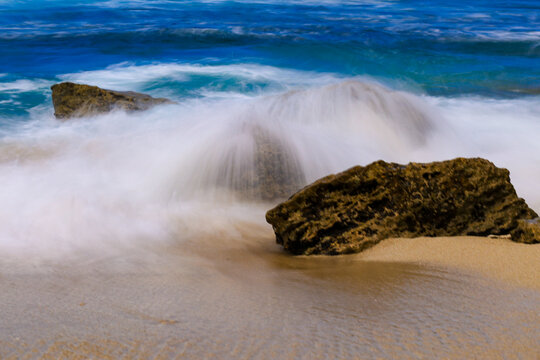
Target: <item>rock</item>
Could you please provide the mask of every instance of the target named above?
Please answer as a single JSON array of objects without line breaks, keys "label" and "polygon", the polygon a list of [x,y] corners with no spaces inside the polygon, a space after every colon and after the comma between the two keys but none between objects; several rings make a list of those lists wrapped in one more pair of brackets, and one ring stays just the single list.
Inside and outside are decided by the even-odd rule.
[{"label": "rock", "polygon": [[540,242],[540,219],[536,218],[531,220],[518,220],[518,226],[512,231],[511,235],[512,239],[519,239],[519,242],[527,243],[528,244],[532,244]]},{"label": "rock", "polygon": [[282,143],[279,139],[268,132],[260,130],[254,133],[255,145],[254,173],[253,176],[255,188],[262,200],[270,201],[277,199],[286,199],[288,195],[297,191],[303,187],[306,183],[305,177],[301,168],[300,163],[293,152],[287,150],[286,144]]},{"label": "rock", "polygon": [[121,109],[127,111],[132,111],[145,110],[155,105],[161,104],[172,103],[172,101],[164,98],[154,98],[148,95],[134,92],[122,92],[103,89],[96,86],[92,86],[67,82],[52,85],[52,98],[55,111],[55,116],[59,119],[66,119],[75,117],[90,116],[106,113],[114,109]]},{"label": "rock", "polygon": [[[306,183],[305,177],[295,153],[288,148],[286,144],[270,131],[258,125],[250,125],[243,129],[253,141],[252,155],[247,158],[245,163],[236,164],[235,161],[225,162],[220,170],[222,185],[231,188],[239,198],[246,200],[256,200],[269,201],[284,200],[291,194],[302,188]],[[231,170],[231,163],[235,165]]]},{"label": "rock", "polygon": [[292,254],[325,254],[332,255],[359,252],[389,237],[447,236],[469,235],[486,236],[511,234],[513,242],[540,243],[540,226],[538,222],[526,221],[539,217],[516,193],[510,182],[509,170],[498,168],[487,160],[478,158],[472,159],[459,158],[452,160],[425,164],[411,163],[406,166],[378,161],[364,167],[358,166],[341,173],[325,177],[299,191],[286,201],[266,213],[266,220],[273,226],[277,242]]}]

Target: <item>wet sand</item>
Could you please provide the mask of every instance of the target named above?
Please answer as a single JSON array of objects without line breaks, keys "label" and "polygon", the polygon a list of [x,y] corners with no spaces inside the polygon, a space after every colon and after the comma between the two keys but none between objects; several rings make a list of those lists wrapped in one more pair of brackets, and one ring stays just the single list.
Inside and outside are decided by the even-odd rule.
[{"label": "wet sand", "polygon": [[[364,254],[334,257],[294,257],[286,254],[275,244],[268,228],[243,226],[236,238],[201,238],[152,250],[147,256],[132,252],[95,258],[81,258],[59,264],[2,271],[0,278],[0,358],[5,359],[134,359],[205,358],[228,359],[436,359],[493,359],[516,358],[533,359],[540,357],[540,293],[537,286],[538,265],[528,263],[538,257],[538,246],[524,246],[504,240],[476,238],[398,239],[383,242]],[[530,271],[530,276],[517,276]]]}]

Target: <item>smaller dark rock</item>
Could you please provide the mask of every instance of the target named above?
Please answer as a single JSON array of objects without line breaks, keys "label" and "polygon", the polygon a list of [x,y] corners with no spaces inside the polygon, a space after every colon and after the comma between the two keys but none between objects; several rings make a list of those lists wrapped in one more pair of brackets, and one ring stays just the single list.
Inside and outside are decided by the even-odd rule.
[{"label": "smaller dark rock", "polygon": [[517,239],[521,242],[529,244],[540,243],[540,217],[532,220],[519,220],[516,228],[512,231],[511,236],[512,239]]},{"label": "smaller dark rock", "polygon": [[114,109],[121,109],[127,111],[135,111],[146,110],[155,105],[161,104],[174,103],[171,100],[163,98],[154,98],[148,95],[130,91],[124,92],[108,90],[93,86],[68,82],[63,82],[52,86],[52,98],[55,111],[55,116],[59,119],[66,119],[76,117],[91,116],[109,112]]}]

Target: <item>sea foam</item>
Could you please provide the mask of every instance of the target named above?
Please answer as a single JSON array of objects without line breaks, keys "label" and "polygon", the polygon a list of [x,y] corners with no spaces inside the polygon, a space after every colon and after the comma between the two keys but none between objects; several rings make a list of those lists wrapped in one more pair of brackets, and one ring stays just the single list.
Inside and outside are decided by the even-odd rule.
[{"label": "sea foam", "polygon": [[497,101],[480,98],[437,98],[396,91],[372,81],[353,79],[339,82],[335,79],[328,85],[305,86],[268,95],[244,97],[190,99],[138,113],[115,112],[93,118],[58,122],[53,120],[51,112],[34,113],[34,120],[4,135],[0,141],[0,246],[2,253],[36,259],[61,259],[75,253],[100,256],[127,249],[145,249],[163,244],[191,242],[202,234],[217,238],[238,233],[239,224],[249,223],[264,227],[264,211],[276,203],[243,198],[240,190],[248,188],[249,181],[241,177],[242,171],[255,166],[255,129],[263,129],[277,139],[281,150],[303,174],[304,184],[355,165],[381,159],[398,162],[442,160],[459,156],[481,156],[509,169],[519,195],[524,197],[533,208],[540,211],[540,194],[536,183],[540,175],[538,132],[538,98]]}]

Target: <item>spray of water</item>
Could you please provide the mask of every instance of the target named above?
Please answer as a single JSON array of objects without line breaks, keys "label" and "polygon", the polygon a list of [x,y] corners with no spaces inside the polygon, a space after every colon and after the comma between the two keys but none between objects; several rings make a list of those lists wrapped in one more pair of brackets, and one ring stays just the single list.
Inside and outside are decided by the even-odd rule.
[{"label": "spray of water", "polygon": [[534,100],[495,102],[479,99],[447,100],[423,97],[392,90],[373,82],[351,80],[338,83],[253,98],[191,100],[175,105],[165,105],[145,112],[130,114],[116,112],[98,117],[58,123],[48,114],[3,137],[0,143],[0,249],[5,254],[37,258],[58,259],[73,253],[98,254],[129,248],[148,248],[163,243],[188,241],[204,234],[218,238],[225,234],[234,236],[240,223],[264,224],[264,210],[319,177],[379,159],[402,162],[439,160],[459,156],[482,156],[510,169],[519,193],[537,210],[540,206],[540,193],[534,183],[540,177],[539,146],[533,135],[540,129]]}]

